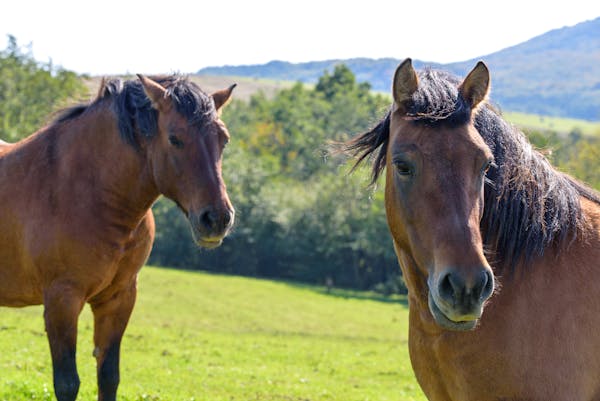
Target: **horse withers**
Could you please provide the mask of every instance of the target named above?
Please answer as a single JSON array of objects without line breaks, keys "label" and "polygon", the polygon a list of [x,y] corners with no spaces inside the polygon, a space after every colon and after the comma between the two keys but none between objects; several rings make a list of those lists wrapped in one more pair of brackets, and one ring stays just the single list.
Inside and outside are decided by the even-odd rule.
[{"label": "horse withers", "polygon": [[134,305],[138,272],[150,253],[155,230],[151,206],[161,193],[175,201],[188,218],[195,241],[202,247],[213,248],[220,244],[234,223],[234,210],[228,197],[221,173],[222,153],[230,135],[219,117],[219,112],[230,96],[234,86],[208,95],[192,82],[181,76],[163,76],[150,78],[140,75],[138,80],[103,82],[94,102],[65,110],[55,121],[24,140],[14,144],[0,143],[0,301],[0,305],[16,307],[43,303],[46,330],[52,356],[54,388],[58,401],[74,401],[80,385],[76,367],[76,342],[78,317],[85,303],[90,303],[94,318],[94,355],[97,361],[98,400],[115,401],[119,377],[120,343]]},{"label": "horse withers", "polygon": [[409,58],[398,66],[393,79],[393,104],[386,116],[375,128],[351,140],[346,147],[361,161],[373,155],[373,183],[385,169],[385,202],[387,218],[395,249],[409,293],[409,346],[411,362],[418,381],[427,397],[433,401],[597,401],[600,397],[600,283],[595,277],[600,271],[600,195],[576,180],[554,169],[541,153],[534,150],[521,132],[506,122],[487,101],[491,78],[488,69],[481,61],[462,81],[444,72],[426,69],[417,73]]}]

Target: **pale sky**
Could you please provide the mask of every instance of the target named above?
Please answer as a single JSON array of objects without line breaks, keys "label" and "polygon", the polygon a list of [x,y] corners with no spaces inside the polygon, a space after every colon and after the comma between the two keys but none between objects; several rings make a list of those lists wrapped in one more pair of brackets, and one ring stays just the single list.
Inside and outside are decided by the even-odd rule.
[{"label": "pale sky", "polygon": [[175,0],[117,1],[55,0],[49,1],[13,0],[4,2],[0,10],[0,49],[6,48],[8,34],[13,34],[21,45],[31,44],[34,57],[40,61],[49,61],[73,71],[95,75],[134,73],[193,73],[205,66],[260,64],[273,60],[299,62],[360,57],[378,58],[389,57],[401,59],[407,57],[424,61],[447,63],[483,56],[520,43],[551,30],[600,17],[600,0],[495,0],[398,0],[394,1],[374,0],[298,0],[294,1],[238,0]]}]

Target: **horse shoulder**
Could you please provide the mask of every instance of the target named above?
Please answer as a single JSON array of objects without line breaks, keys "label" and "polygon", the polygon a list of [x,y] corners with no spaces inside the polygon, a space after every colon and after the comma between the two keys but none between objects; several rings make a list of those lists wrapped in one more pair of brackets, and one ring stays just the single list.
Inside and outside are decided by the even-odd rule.
[{"label": "horse shoulder", "polygon": [[153,215],[151,210],[148,210],[138,225],[131,233],[130,237],[123,245],[113,249],[113,252],[106,252],[110,257],[110,262],[102,264],[106,267],[102,271],[100,279],[94,283],[91,295],[88,300],[92,305],[98,305],[113,298],[119,293],[128,288],[133,288],[135,292],[137,276],[147,259],[150,253],[154,239],[155,228]]},{"label": "horse shoulder", "polygon": [[149,209],[133,232],[129,241],[125,244],[123,257],[119,263],[119,274],[127,273],[132,275],[136,274],[148,258],[154,241],[155,233],[155,223],[153,214],[151,209]]},{"label": "horse shoulder", "polygon": [[132,234],[132,238],[127,245],[127,248],[131,250],[134,253],[139,252],[149,255],[155,236],[155,220],[151,209],[149,209],[144,216]]}]

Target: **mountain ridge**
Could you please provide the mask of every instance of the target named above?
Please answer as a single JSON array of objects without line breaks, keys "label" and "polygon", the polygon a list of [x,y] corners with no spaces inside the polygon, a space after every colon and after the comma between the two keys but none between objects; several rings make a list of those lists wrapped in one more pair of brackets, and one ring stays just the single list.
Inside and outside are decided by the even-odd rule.
[{"label": "mountain ridge", "polygon": [[[555,29],[521,43],[480,57],[453,63],[441,63],[418,60],[412,60],[416,68],[428,67],[442,69],[463,77],[479,60],[483,60],[491,70],[492,78],[491,100],[503,110],[560,117],[576,118],[591,121],[600,121],[600,17],[571,26]],[[391,86],[391,78],[396,67],[403,59],[389,58],[374,59],[358,57],[349,59],[337,59],[296,63],[277,60],[258,65],[207,67],[198,71],[198,75],[229,75],[315,83],[325,71],[332,71],[336,64],[346,64],[360,82],[368,82],[373,90],[387,92]]]}]

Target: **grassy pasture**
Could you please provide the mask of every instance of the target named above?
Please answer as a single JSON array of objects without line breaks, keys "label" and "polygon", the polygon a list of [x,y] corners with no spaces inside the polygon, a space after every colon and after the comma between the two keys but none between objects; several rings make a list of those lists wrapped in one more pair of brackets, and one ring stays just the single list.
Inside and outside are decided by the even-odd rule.
[{"label": "grassy pasture", "polygon": [[[382,299],[373,294],[337,291],[327,294],[322,288],[278,282],[145,267],[140,276],[138,302],[122,344],[120,401],[260,400],[303,401],[329,400],[348,401],[425,400],[415,381],[408,358],[407,341],[407,307],[405,298]],[[41,306],[18,309],[0,308],[0,401],[53,400],[51,363],[43,323]],[[78,399],[91,400],[96,398],[95,361],[92,357],[92,318],[87,306],[79,320],[78,366],[82,383]]]},{"label": "grassy pasture", "polygon": [[562,134],[571,132],[574,130],[578,130],[583,134],[600,136],[600,122],[593,122],[575,119],[544,116],[514,112],[505,112],[503,114],[506,119],[512,123],[523,129],[533,129],[545,131],[555,131]]}]

